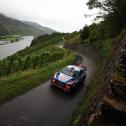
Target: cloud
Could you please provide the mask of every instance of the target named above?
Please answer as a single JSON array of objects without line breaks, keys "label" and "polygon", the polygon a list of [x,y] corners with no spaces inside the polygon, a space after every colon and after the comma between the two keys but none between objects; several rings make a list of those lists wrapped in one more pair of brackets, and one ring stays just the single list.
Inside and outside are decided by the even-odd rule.
[{"label": "cloud", "polygon": [[44,26],[50,27],[58,31],[65,32],[71,32],[77,30],[78,30],[84,26],[85,24],[89,24],[91,23],[93,18],[92,17],[88,18],[85,18],[84,14],[88,13],[89,11],[87,5],[86,7],[86,2],[89,0],[0,0],[0,12],[12,17],[22,20],[27,20],[37,22]]}]

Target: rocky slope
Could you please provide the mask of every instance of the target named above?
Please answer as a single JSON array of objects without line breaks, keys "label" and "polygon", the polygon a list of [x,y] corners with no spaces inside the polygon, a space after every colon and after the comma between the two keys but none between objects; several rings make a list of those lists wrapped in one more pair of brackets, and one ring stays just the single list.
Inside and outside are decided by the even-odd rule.
[{"label": "rocky slope", "polygon": [[88,125],[107,126],[122,126],[126,125],[126,86],[126,37],[125,35],[121,43],[119,44],[121,45],[119,49],[115,53],[115,62],[111,62],[112,64],[110,65],[109,63],[108,66],[112,66],[112,72],[109,68],[109,72],[111,73],[106,73],[104,79],[104,91],[103,89],[100,97],[96,97],[93,101],[92,104],[89,109],[87,120]]}]

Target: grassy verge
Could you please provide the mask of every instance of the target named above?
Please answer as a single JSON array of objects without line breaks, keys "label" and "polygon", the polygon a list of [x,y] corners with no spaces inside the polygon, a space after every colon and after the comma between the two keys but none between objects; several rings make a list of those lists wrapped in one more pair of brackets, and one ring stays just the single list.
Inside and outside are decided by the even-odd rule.
[{"label": "grassy verge", "polygon": [[19,72],[14,74],[7,77],[4,77],[0,79],[0,103],[2,103],[18,95],[23,93],[24,92],[25,92],[30,89],[37,86],[38,85],[39,85],[43,82],[49,79],[52,74],[60,69],[65,66],[75,61],[76,57],[77,56],[73,53],[70,53],[65,59],[49,64],[45,67],[34,70],[28,70],[24,72]]}]

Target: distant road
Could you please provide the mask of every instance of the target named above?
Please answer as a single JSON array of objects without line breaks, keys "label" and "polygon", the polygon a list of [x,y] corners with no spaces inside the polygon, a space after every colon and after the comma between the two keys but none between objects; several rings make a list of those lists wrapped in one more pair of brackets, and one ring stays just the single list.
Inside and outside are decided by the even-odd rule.
[{"label": "distant road", "polygon": [[[10,101],[0,106],[0,126],[67,126],[69,122],[73,112],[77,107],[78,103],[85,92],[86,90],[86,86],[79,89],[75,93],[71,94],[67,94],[63,92],[60,90],[53,88],[53,89],[49,87],[49,82],[48,80],[45,84],[41,84],[41,85],[33,89],[22,95],[17,97]],[[81,47],[78,48],[80,48],[80,52],[79,52],[83,59],[82,63],[87,66],[88,69],[87,74],[85,85],[88,85],[92,79],[94,74],[96,70],[96,65],[94,57],[89,55],[91,51],[85,49]]]}]

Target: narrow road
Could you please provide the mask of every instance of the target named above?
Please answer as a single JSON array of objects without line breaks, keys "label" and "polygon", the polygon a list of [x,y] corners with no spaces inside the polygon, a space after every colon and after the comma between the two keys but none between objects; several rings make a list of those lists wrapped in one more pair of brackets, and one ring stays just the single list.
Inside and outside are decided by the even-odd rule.
[{"label": "narrow road", "polygon": [[83,59],[82,63],[86,65],[88,69],[87,74],[87,76],[85,84],[87,86],[82,87],[75,92],[71,94],[67,94],[58,89],[53,88],[53,89],[49,87],[49,81],[48,81],[44,84],[42,84],[39,86],[33,89],[22,95],[17,97],[10,101],[2,105],[0,105],[0,126],[67,126],[69,122],[73,112],[77,107],[78,103],[83,95],[86,91],[86,88],[92,79],[94,74],[95,74],[96,68],[95,57],[88,55],[92,53],[87,49],[87,50],[83,48],[80,46],[79,52]]}]

